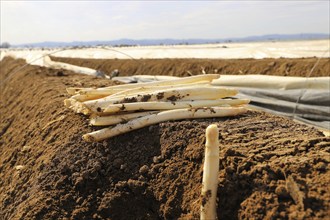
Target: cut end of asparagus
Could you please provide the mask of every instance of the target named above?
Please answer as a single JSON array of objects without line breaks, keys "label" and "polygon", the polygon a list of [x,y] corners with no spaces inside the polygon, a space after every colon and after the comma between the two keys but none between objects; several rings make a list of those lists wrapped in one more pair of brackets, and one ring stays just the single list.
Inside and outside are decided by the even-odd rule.
[{"label": "cut end of asparagus", "polygon": [[71,99],[65,99],[64,102],[64,106],[68,108],[71,106]]},{"label": "cut end of asparagus", "polygon": [[87,142],[95,142],[98,140],[95,140],[95,139],[92,135],[88,134],[86,134],[81,137]]},{"label": "cut end of asparagus", "polygon": [[78,101],[74,99],[70,98],[71,99],[65,99],[64,101],[64,105],[69,108],[76,112],[77,113],[81,113],[85,115],[90,115],[91,113],[90,109],[85,106],[84,103]]}]

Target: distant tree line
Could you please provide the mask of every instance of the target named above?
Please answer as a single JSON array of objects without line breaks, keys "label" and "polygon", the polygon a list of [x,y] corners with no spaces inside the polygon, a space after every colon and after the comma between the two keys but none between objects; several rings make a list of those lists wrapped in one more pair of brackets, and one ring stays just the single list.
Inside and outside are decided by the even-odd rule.
[{"label": "distant tree line", "polygon": [[6,42],[3,42],[0,46],[0,48],[10,48],[11,47],[10,43]]}]

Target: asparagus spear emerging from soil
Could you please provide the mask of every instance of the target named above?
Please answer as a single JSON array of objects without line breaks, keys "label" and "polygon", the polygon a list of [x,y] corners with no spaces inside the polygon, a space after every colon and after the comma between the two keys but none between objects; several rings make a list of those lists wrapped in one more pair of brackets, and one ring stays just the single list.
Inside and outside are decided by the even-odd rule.
[{"label": "asparagus spear emerging from soil", "polygon": [[216,206],[216,200],[218,184],[219,160],[219,140],[218,142],[219,135],[219,131],[217,125],[213,124],[208,126],[206,130],[205,158],[204,163],[203,171],[202,190],[202,201],[200,217],[201,220],[212,219],[217,219]]}]

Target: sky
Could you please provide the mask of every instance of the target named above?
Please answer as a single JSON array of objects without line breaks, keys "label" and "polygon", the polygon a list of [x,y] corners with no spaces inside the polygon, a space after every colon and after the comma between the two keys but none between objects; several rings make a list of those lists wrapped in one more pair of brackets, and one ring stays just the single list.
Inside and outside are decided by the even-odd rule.
[{"label": "sky", "polygon": [[74,41],[115,40],[124,38],[139,39],[161,39],[165,38],[182,39],[219,39],[235,37],[242,37],[272,34],[326,33],[330,34],[330,5],[329,0],[291,0],[277,1],[273,0],[263,1],[247,1],[241,0],[231,1],[227,0],[217,1],[107,1],[79,1],[49,0],[45,1],[37,0],[22,0],[18,1],[10,0],[1,0],[1,23],[0,42],[8,42],[12,44],[19,44],[52,41],[69,42]]}]

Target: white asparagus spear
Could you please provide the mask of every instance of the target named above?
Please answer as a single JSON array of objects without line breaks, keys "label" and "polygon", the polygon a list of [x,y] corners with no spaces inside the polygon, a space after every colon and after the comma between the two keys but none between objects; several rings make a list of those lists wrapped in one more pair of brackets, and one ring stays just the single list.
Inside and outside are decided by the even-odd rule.
[{"label": "white asparagus spear", "polygon": [[72,96],[71,97],[71,98],[81,102],[92,100],[103,98],[107,96],[107,95],[90,94],[83,94],[85,95],[80,94],[76,94]]},{"label": "white asparagus spear", "polygon": [[91,90],[87,92],[88,91],[83,91],[81,94],[79,93],[71,97],[77,100],[82,102],[86,101],[99,99],[107,97],[108,98],[120,98],[124,99],[125,98],[129,95],[144,95],[154,91],[161,90],[161,89],[180,88],[192,86],[207,87],[211,87],[211,83],[204,81],[192,84],[184,84],[169,86],[163,86],[143,87],[135,88],[131,89],[123,90],[119,92],[112,93],[110,93],[114,91],[109,91],[103,90],[105,91]]},{"label": "white asparagus spear", "polygon": [[215,107],[213,108],[208,108],[186,109],[181,109],[171,110],[165,111],[135,119],[131,120],[124,124],[118,124],[114,127],[106,128],[83,135],[83,139],[89,142],[94,142],[99,141],[128,132],[134,130],[165,121],[186,119],[199,118],[225,117],[238,115],[246,112],[248,109],[241,107]]},{"label": "white asparagus spear", "polygon": [[108,90],[103,90],[93,89],[86,91],[79,92],[71,97],[71,98],[81,102],[83,102],[91,100],[101,99],[102,98],[111,96],[113,98],[124,98],[128,95],[138,94],[142,95],[152,91],[161,90],[159,89],[179,88],[188,87],[193,85],[194,86],[211,86],[210,82],[206,81],[201,81],[203,82],[199,82],[192,84],[183,84],[168,86],[163,86],[141,87],[132,89],[122,90],[118,90],[119,92],[110,89]]},{"label": "white asparagus spear", "polygon": [[217,219],[216,207],[216,203],[218,183],[219,161],[219,131],[217,125],[213,124],[207,127],[206,132],[205,156],[203,171],[202,190],[201,194],[202,198],[200,217],[201,220]]},{"label": "white asparagus spear", "polygon": [[122,103],[136,102],[157,101],[172,101],[183,100],[181,101],[190,100],[203,100],[201,99],[213,100],[233,96],[237,94],[237,90],[231,89],[222,88],[214,87],[199,87],[191,86],[193,87],[188,87],[173,89],[160,90],[151,92],[147,94],[141,95],[131,95],[124,98],[120,97],[107,97],[100,99],[95,100],[87,101],[83,103],[84,107],[90,110],[90,112],[103,112],[105,108],[111,104]]},{"label": "white asparagus spear", "polygon": [[237,106],[238,105],[248,104],[250,100],[244,99],[219,99],[215,100],[192,100],[186,101],[164,102],[155,102],[157,101],[149,102],[137,102],[131,103],[113,104],[109,105],[104,111],[104,112],[111,113],[115,113],[124,111],[151,110],[164,110],[173,109],[190,108],[209,107],[213,107],[223,105]]},{"label": "white asparagus spear", "polygon": [[[159,81],[146,83],[142,83],[128,84],[112,86],[101,88],[98,89],[101,90],[106,90],[110,88],[112,89],[116,89],[117,91],[121,89],[124,90],[129,89],[146,86],[161,86],[179,84],[188,84],[203,81],[208,81],[210,82],[215,79],[217,79],[221,76],[218,74],[208,74],[204,75],[199,75],[170,80]],[[66,89],[68,93],[68,94],[73,95],[80,91],[89,90],[93,89],[91,88],[82,88],[70,87]]]},{"label": "white asparagus spear", "polygon": [[[75,87],[70,87],[66,88],[67,92],[71,95],[82,94],[98,94],[107,96],[110,95],[127,90],[132,89],[130,85],[132,84],[127,84],[127,87],[129,88],[125,88],[126,84],[120,86],[125,86],[125,87],[121,88],[117,88],[118,85],[114,86],[106,87],[95,88],[89,87],[85,88]],[[135,83],[134,85],[136,85]]]},{"label": "white asparagus spear", "polygon": [[143,86],[129,89],[121,90],[114,89],[110,88],[106,89],[99,90],[101,89],[93,89],[80,91],[77,93],[84,95],[95,95],[112,96],[110,97],[119,96],[130,95],[135,94],[139,94],[142,92],[148,92],[157,90],[175,88],[179,88],[193,86],[211,86],[211,83],[208,81],[199,81],[201,82],[182,84],[167,85],[161,86]]},{"label": "white asparagus spear", "polygon": [[120,123],[126,122],[129,120],[145,116],[157,113],[160,111],[149,111],[147,112],[142,112],[132,113],[122,114],[107,116],[100,116],[94,115],[96,116],[91,116],[90,121],[90,125],[97,126],[103,126],[112,125]]}]

